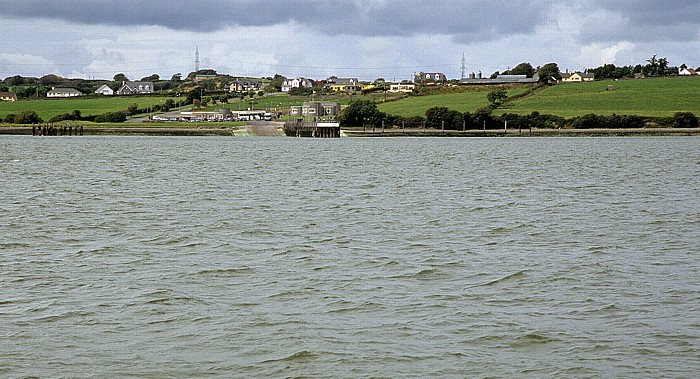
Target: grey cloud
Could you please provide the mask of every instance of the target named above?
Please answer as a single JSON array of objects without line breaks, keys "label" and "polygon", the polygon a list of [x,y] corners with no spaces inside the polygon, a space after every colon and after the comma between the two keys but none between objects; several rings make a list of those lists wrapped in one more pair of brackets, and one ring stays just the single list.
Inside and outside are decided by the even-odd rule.
[{"label": "grey cloud", "polygon": [[700,34],[700,3],[696,0],[670,0],[660,3],[654,0],[641,0],[637,1],[619,0],[599,0],[590,3],[587,7],[582,8],[581,16],[586,17],[587,11],[598,10],[604,10],[616,16],[602,25],[592,18],[585,24],[579,39],[583,42],[593,42],[626,40],[633,42],[674,41],[685,41],[696,40]]},{"label": "grey cloud", "polygon": [[159,25],[173,30],[208,31],[219,30],[228,26],[268,26],[293,22],[328,35],[344,34],[362,36],[394,36],[424,34],[460,35],[469,38],[491,38],[512,33],[525,33],[533,31],[537,24],[545,19],[547,4],[552,4],[555,0],[471,1],[447,0],[428,1],[422,0],[287,0],[243,0],[235,1],[213,0],[209,1],[153,0],[148,1],[74,0],[51,1],[47,0],[0,1],[0,16],[17,18],[38,18],[67,21],[71,23],[116,25],[126,27],[142,25]]},{"label": "grey cloud", "polygon": [[[625,0],[511,0],[432,0],[224,0],[193,1],[173,0],[60,0],[6,0],[0,2],[0,16],[8,18],[37,18],[92,25],[101,24],[128,28],[143,25],[158,25],[169,29],[202,32],[221,30],[230,26],[261,27],[294,23],[315,32],[327,35],[349,35],[367,37],[430,35],[438,34],[451,36],[458,42],[489,41],[514,34],[531,34],[541,25],[550,23],[554,8],[568,7],[589,22],[576,38],[583,43],[624,40],[638,42],[696,39],[700,32],[700,2],[696,0],[668,0],[661,4],[654,0],[629,1]],[[589,17],[598,10],[616,15],[602,26],[596,17]]]}]

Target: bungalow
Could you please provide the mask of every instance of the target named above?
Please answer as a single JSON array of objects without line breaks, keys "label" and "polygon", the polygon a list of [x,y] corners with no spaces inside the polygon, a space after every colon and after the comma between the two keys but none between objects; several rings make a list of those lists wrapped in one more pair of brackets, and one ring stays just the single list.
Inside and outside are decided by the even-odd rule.
[{"label": "bungalow", "polygon": [[333,77],[328,79],[327,82],[326,87],[335,92],[356,92],[360,90],[360,81],[356,78],[337,78]]},{"label": "bungalow", "polygon": [[687,68],[680,70],[678,75],[681,76],[689,76],[700,75],[696,70],[690,68]]},{"label": "bungalow", "polygon": [[84,94],[79,91],[75,89],[71,88],[54,88],[46,93],[48,98],[65,98],[82,96]]},{"label": "bungalow", "polygon": [[148,94],[154,93],[154,87],[153,82],[123,82],[122,86],[117,92],[118,95]]},{"label": "bungalow", "polygon": [[9,92],[0,92],[0,101],[4,101],[11,102],[17,101],[17,96],[15,93]]},{"label": "bungalow", "polygon": [[101,94],[106,96],[110,96],[114,95],[114,91],[110,87],[106,85],[102,85],[94,92],[97,94]]},{"label": "bungalow", "polygon": [[284,81],[281,87],[281,91],[286,93],[287,92],[294,88],[304,87],[309,88],[313,87],[313,83],[311,80],[301,77],[300,78],[283,80]]},{"label": "bungalow", "polygon": [[399,84],[391,84],[389,90],[389,92],[396,93],[409,93],[414,91],[416,87],[416,85],[412,83],[403,83]]},{"label": "bungalow", "polygon": [[229,86],[231,92],[259,91],[262,87],[260,81],[250,80],[236,80]]},{"label": "bungalow", "polygon": [[566,72],[561,74],[562,77],[561,82],[590,82],[594,81],[595,77],[594,73],[584,73],[578,72],[570,73]]}]

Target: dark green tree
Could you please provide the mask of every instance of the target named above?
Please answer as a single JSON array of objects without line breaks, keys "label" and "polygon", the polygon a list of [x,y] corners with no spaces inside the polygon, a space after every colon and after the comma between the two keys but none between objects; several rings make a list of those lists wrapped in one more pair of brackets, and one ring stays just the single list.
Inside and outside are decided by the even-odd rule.
[{"label": "dark green tree", "polygon": [[123,73],[119,73],[115,75],[114,74],[113,81],[118,82],[122,82],[129,81],[129,79]]},{"label": "dark green tree", "polygon": [[426,127],[439,128],[442,126],[442,122],[447,120],[447,116],[450,110],[446,107],[431,107],[426,112]]},{"label": "dark green tree", "polygon": [[525,75],[529,78],[533,77],[536,72],[532,65],[530,63],[524,62],[517,65],[517,66],[512,69],[507,71],[507,74],[512,75]]},{"label": "dark green tree", "polygon": [[24,84],[26,82],[25,78],[19,75],[9,77],[4,80],[5,83],[9,86],[16,86]]},{"label": "dark green tree", "polygon": [[386,119],[386,114],[378,110],[377,105],[373,100],[356,100],[351,102],[349,106],[342,111],[338,117],[340,124],[346,126],[376,126],[380,125],[382,120]]},{"label": "dark green tree", "polygon": [[556,63],[548,63],[541,67],[536,71],[539,76],[539,81],[542,83],[546,83],[552,80],[561,80],[561,75],[559,67]]},{"label": "dark green tree", "polygon": [[152,74],[152,75],[142,78],[141,81],[146,81],[155,82],[160,80],[160,78],[158,74]]},{"label": "dark green tree", "polygon": [[503,102],[508,96],[506,90],[504,89],[497,89],[490,91],[487,95],[487,99],[489,103],[490,104],[494,106],[500,106]]},{"label": "dark green tree", "polygon": [[676,112],[673,117],[673,127],[678,128],[697,128],[699,125],[698,117],[694,114],[689,112]]},{"label": "dark green tree", "polygon": [[277,92],[281,91],[281,88],[283,83],[286,79],[287,78],[283,76],[278,74],[275,74],[271,81],[270,81],[264,89],[268,92]]},{"label": "dark green tree", "polygon": [[21,112],[14,117],[14,124],[34,124],[44,122],[38,115],[35,111],[26,110]]},{"label": "dark green tree", "polygon": [[63,80],[62,78],[54,74],[50,74],[42,76],[39,80],[41,84],[45,86],[49,86],[58,84],[59,83]]}]

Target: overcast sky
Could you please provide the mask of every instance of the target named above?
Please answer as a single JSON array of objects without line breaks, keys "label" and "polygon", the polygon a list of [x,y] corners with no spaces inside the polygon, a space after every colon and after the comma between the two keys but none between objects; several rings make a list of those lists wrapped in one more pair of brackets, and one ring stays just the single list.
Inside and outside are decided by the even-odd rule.
[{"label": "overcast sky", "polygon": [[201,67],[236,76],[301,76],[322,79],[333,75],[371,80],[381,77],[392,80],[410,79],[414,72],[443,72],[450,78],[460,78],[462,53],[466,56],[467,73],[482,71],[486,76],[526,61],[537,67],[553,61],[571,71],[612,63],[619,66],[642,63],[654,54],[668,59],[672,66],[700,67],[700,0],[585,0],[215,0],[204,1],[160,0],[1,0],[0,5],[0,78],[16,75],[39,77],[51,73],[67,77],[111,79],[116,73],[124,73],[132,80],[156,73],[168,79],[175,73],[187,74],[195,69],[195,48],[199,46]]}]

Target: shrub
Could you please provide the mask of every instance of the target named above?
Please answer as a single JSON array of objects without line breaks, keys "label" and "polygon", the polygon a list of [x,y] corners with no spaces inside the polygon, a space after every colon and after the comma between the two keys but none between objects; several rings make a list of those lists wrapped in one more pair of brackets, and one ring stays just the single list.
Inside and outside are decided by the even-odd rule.
[{"label": "shrub", "polygon": [[673,116],[673,120],[672,125],[676,128],[697,128],[699,125],[698,118],[693,113],[687,112],[678,112]]},{"label": "shrub", "polygon": [[106,123],[111,122],[118,123],[126,121],[126,115],[122,112],[109,112],[111,113],[107,113],[97,116],[94,121],[97,123]]},{"label": "shrub", "polygon": [[14,117],[14,124],[34,124],[44,122],[38,115],[35,111],[26,110],[19,113],[19,114]]}]

